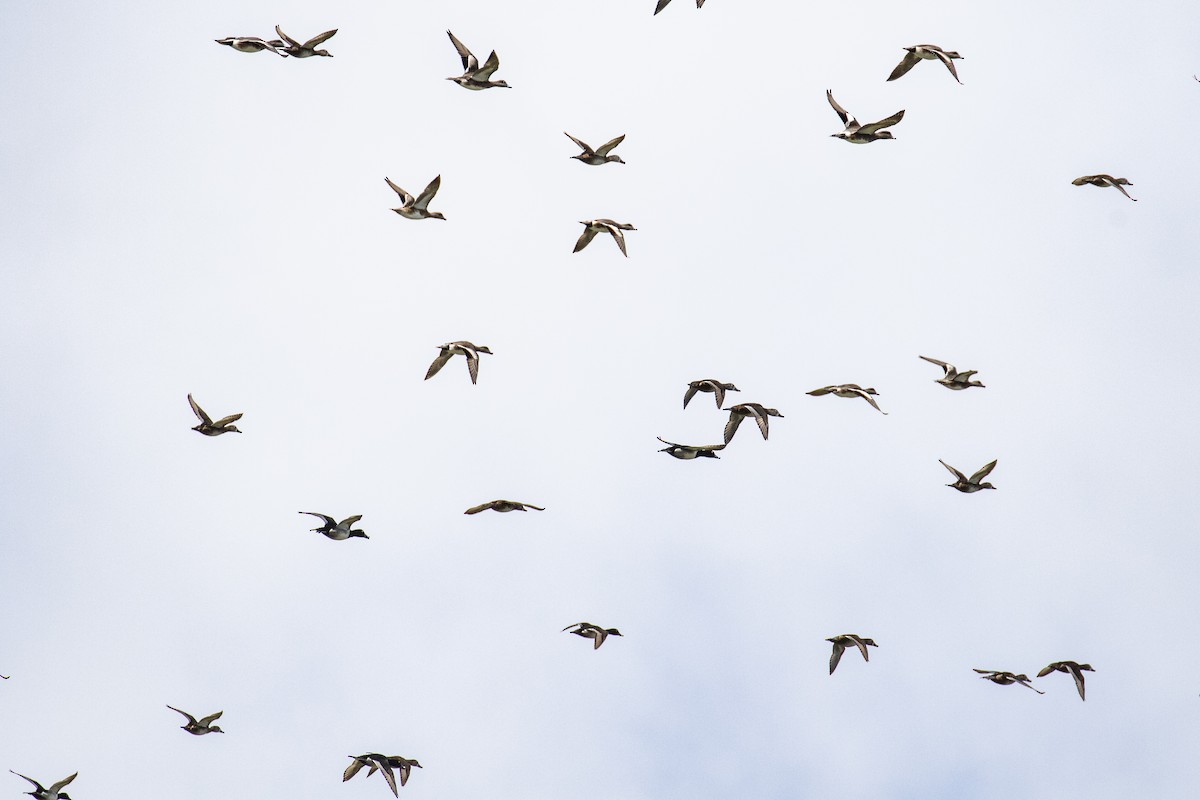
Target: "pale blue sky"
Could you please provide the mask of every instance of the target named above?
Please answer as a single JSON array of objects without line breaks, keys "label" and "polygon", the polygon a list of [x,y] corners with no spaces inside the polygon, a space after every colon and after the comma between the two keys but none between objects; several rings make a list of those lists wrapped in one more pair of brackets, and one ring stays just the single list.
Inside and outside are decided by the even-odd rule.
[{"label": "pale blue sky", "polygon": [[[967,798],[987,800],[1188,796],[1200,789],[1196,620],[1197,297],[1200,23],[1185,3],[876,2],[842,5],[678,0],[654,18],[652,2],[293,3],[284,8],[252,3],[12,4],[0,71],[0,365],[0,674],[0,765],[50,783],[76,770],[75,800],[149,791],[173,798],[377,798],[388,792],[378,777],[339,782],[349,754],[377,750],[420,759],[404,798]],[[778,407],[767,443],[747,424],[717,462],[669,459],[656,440],[717,443],[726,418],[705,394],[681,409],[686,382],[707,376],[737,383],[730,400]],[[227,35],[270,36],[275,23],[299,39],[337,26],[329,60],[242,55],[212,42]],[[1064,674],[1035,681],[1046,695],[978,680],[971,667],[1028,672],[1065,658],[1092,663],[1085,704]],[[461,71],[447,27],[482,58],[494,47],[511,90],[468,92],[443,79]],[[893,142],[842,143],[824,90],[864,121],[907,109]],[[401,220],[383,176],[416,191],[440,173],[442,222]],[[960,86],[935,62],[886,83],[905,46],[921,41],[960,51]],[[460,358],[424,383],[438,344],[460,338],[492,347],[472,387]],[[242,434],[209,439],[190,432],[189,391],[214,416],[243,411]],[[605,238],[572,255],[582,219],[631,221],[627,260]],[[327,541],[299,510],[362,516],[370,540]],[[584,167],[564,130],[596,145],[624,132],[623,166]],[[969,472],[996,457],[995,492],[957,494],[938,458]],[[850,652],[831,678],[826,637],[847,631],[877,640],[869,665]],[[950,393],[919,353],[977,370],[987,389]],[[223,708],[226,736],[189,737],[166,703],[203,715]],[[860,402],[804,394],[841,381],[876,387],[885,417]],[[599,651],[559,629],[582,619],[623,630]],[[544,513],[462,515],[465,508],[498,497],[546,505]],[[1069,183],[1080,174],[1125,175],[1132,195]],[[0,790],[16,798],[28,786],[5,771]]]}]

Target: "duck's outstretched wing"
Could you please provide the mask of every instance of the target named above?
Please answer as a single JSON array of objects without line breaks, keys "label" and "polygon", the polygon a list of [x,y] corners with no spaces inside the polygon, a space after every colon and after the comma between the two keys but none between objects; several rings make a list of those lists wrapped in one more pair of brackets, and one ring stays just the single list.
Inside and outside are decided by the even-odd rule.
[{"label": "duck's outstretched wing", "polygon": [[914,52],[908,51],[886,80],[892,81],[897,79],[904,75],[914,67],[921,59]]},{"label": "duck's outstretched wing", "polygon": [[243,414],[241,413],[237,413],[222,418],[213,423],[214,427],[223,427],[237,421],[242,418]]},{"label": "duck's outstretched wing", "polygon": [[1018,677],[1014,677],[1014,682],[1024,686],[1040,694],[1044,694],[1046,693],[1033,687],[1027,680],[1022,680]]},{"label": "duck's outstretched wing", "polygon": [[337,33],[337,29],[333,29],[322,33],[310,39],[304,43],[303,47],[307,49],[313,49],[333,36]]},{"label": "duck's outstretched wing", "polygon": [[38,793],[44,792],[45,790],[40,783],[22,774],[16,772],[10,769],[9,771],[13,774],[21,777],[32,784],[36,789]]},{"label": "duck's outstretched wing", "polygon": [[398,791],[394,773],[389,763],[385,760],[374,760],[374,763],[383,775],[394,796],[398,798]]},{"label": "duck's outstretched wing", "polygon": [[887,412],[883,412],[871,395],[865,391],[860,390],[860,396],[868,402],[873,407],[882,414],[887,415]]},{"label": "duck's outstretched wing", "polygon": [[[939,462],[949,471],[953,474],[958,481],[967,482],[965,475],[955,468],[943,461],[939,459]],[[978,672],[986,672],[982,670],[975,670]]]},{"label": "duck's outstretched wing", "polygon": [[421,210],[427,210],[428,204],[436,194],[440,187],[441,176],[439,174],[430,182],[416,199],[412,206]]},{"label": "duck's outstretched wing", "polygon": [[366,764],[366,761],[362,760],[358,757],[351,756],[352,762],[346,769],[343,774],[343,782],[347,781],[354,777]]},{"label": "duck's outstretched wing", "polygon": [[484,64],[475,71],[472,77],[478,81],[488,81],[493,73],[498,70],[500,63],[497,52],[493,49]]},{"label": "duck's outstretched wing", "polygon": [[628,257],[624,235],[621,229],[613,225],[609,225],[607,228],[608,233],[612,236],[617,245],[624,256]]},{"label": "duck's outstretched wing", "polygon": [[757,423],[764,440],[768,439],[769,426],[768,419],[768,415],[756,407],[751,406],[750,409]]},{"label": "duck's outstretched wing", "polygon": [[658,0],[654,13],[655,16],[666,7],[672,0]]},{"label": "duck's outstretched wing", "polygon": [[735,434],[744,416],[736,412],[731,412],[730,417],[724,429],[724,440],[725,444],[729,443]]},{"label": "duck's outstretched wing", "polygon": [[952,60],[946,53],[939,49],[934,49],[933,51],[938,58],[947,68],[957,82],[961,85],[963,85],[957,74],[957,72]]},{"label": "duck's outstretched wing", "polygon": [[280,25],[276,25],[275,28],[277,35],[289,45],[296,48],[301,48],[302,46],[299,42],[293,39],[281,30]]},{"label": "duck's outstretched wing", "polygon": [[833,643],[833,648],[829,663],[829,674],[832,675],[840,661],[846,647],[839,642],[835,641]]},{"label": "duck's outstretched wing", "polygon": [[945,373],[945,377],[949,377],[951,373],[955,371],[955,367],[947,362],[932,358],[919,355],[920,358],[943,368]]},{"label": "duck's outstretched wing", "polygon": [[869,654],[866,643],[860,637],[854,636],[852,640],[858,648],[862,655],[865,661],[869,661]]},{"label": "duck's outstretched wing", "polygon": [[57,794],[60,790],[72,782],[77,777],[78,773],[73,773],[73,774],[51,785],[48,792],[53,795]]},{"label": "duck's outstretched wing", "polygon": [[570,134],[564,131],[564,134],[568,136],[576,145],[582,149],[584,155],[595,155],[595,151],[586,143]]},{"label": "duck's outstretched wing", "polygon": [[218,712],[200,719],[199,721],[199,725],[206,727],[223,715],[223,711],[218,711]]},{"label": "duck's outstretched wing", "polygon": [[[1111,183],[1116,188],[1124,195],[1131,200],[1136,201],[1136,199],[1131,197],[1127,191],[1124,188],[1121,182],[1115,180]],[[1133,185],[1126,181],[1124,185]]]},{"label": "duck's outstretched wing", "polygon": [[446,30],[447,33],[455,48],[460,56],[464,70],[469,72],[473,72],[478,69],[478,62],[476,58],[466,46],[452,34],[451,30]]},{"label": "duck's outstretched wing", "polygon": [[[330,528],[336,527],[337,523],[332,517],[318,512],[305,512],[301,511],[300,514],[311,515],[319,518],[323,521],[324,525],[323,527]],[[312,529],[316,531],[321,529]]]},{"label": "duck's outstretched wing", "polygon": [[577,242],[572,252],[578,252],[583,249],[593,240],[598,231],[589,225],[587,225],[577,241]]},{"label": "duck's outstretched wing", "polygon": [[623,134],[607,142],[596,150],[595,153],[600,156],[607,156],[611,150],[621,143],[626,136]]},{"label": "duck's outstretched wing", "polygon": [[984,478],[986,478],[995,467],[997,463],[997,459],[985,465],[970,477],[969,482],[972,483],[977,483]]},{"label": "duck's outstretched wing", "polygon": [[434,360],[428,369],[425,378],[426,381],[437,374],[451,358],[453,354],[447,348],[443,348],[439,354]]},{"label": "duck's outstretched wing", "polygon": [[844,125],[848,126],[852,123],[857,125],[857,122],[844,108],[839,105],[832,95],[831,90],[827,90],[827,100],[838,115]]},{"label": "duck's outstretched wing", "polygon": [[906,111],[902,110],[882,120],[876,122],[861,126],[860,132],[867,134],[872,134],[882,129],[890,127],[896,124],[903,119],[905,112]]},{"label": "duck's outstretched wing", "polygon": [[409,206],[414,202],[415,198],[405,190],[400,187],[393,182],[389,178],[385,176],[385,181],[390,188],[398,195],[403,206]]},{"label": "duck's outstretched wing", "polygon": [[188,401],[194,413],[201,422],[206,425],[211,425],[212,423],[211,419],[195,401],[190,393],[188,395]]},{"label": "duck's outstretched wing", "polygon": [[190,714],[186,712],[171,706],[167,705],[169,709],[177,712],[186,717],[190,725],[191,724],[197,724],[197,719]]}]

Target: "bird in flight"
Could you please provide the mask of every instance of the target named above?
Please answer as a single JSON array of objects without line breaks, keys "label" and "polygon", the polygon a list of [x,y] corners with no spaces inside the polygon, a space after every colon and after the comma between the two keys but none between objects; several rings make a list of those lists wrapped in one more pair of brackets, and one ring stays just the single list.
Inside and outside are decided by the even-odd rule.
[{"label": "bird in flight", "polygon": [[243,417],[242,413],[233,414],[222,418],[214,422],[189,393],[188,401],[196,417],[200,420],[200,424],[191,429],[208,436],[217,436],[230,432],[242,433],[233,423]]},{"label": "bird in flight", "polygon": [[219,711],[215,713],[198,720],[190,714],[174,707],[167,705],[168,708],[186,717],[188,722],[180,728],[196,736],[212,733],[225,733],[220,727],[210,724],[222,716],[223,711]]}]

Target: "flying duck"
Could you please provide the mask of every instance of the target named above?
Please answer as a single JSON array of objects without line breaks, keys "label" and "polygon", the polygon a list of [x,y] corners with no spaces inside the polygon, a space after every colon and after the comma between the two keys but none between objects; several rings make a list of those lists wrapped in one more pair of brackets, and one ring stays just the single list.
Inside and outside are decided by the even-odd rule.
[{"label": "flying duck", "polygon": [[500,63],[497,53],[493,50],[481,68],[478,60],[465,45],[448,30],[446,31],[460,57],[465,71],[461,76],[445,78],[469,90],[477,91],[494,87],[511,88],[504,80],[494,81],[490,80],[491,75],[498,69]]},{"label": "flying duck", "polygon": [[1067,673],[1072,676],[1081,700],[1085,700],[1085,681],[1082,671],[1096,671],[1088,664],[1082,664],[1072,661],[1052,662],[1036,675],[1041,678],[1055,671]]},{"label": "flying duck", "polygon": [[623,636],[616,628],[603,628],[588,622],[580,622],[566,627],[562,631],[568,631],[584,638],[591,638],[594,642],[594,649],[598,649],[604,642],[609,635]]},{"label": "flying duck", "polygon": [[955,476],[956,482],[946,485],[965,493],[974,493],[984,489],[997,489],[989,482],[979,483],[983,478],[987,477],[997,464],[996,459],[981,468],[968,479],[963,473],[939,459],[940,463]]},{"label": "flying duck", "polygon": [[472,384],[476,384],[479,368],[479,353],[493,354],[487,346],[477,346],[465,340],[440,345],[440,352],[428,369],[425,380],[429,379],[438,373],[453,355],[464,355],[467,361],[467,365]]},{"label": "flying duck", "polygon": [[877,122],[862,125],[835,101],[830,90],[827,90],[827,99],[845,126],[845,131],[830,135],[855,144],[872,142],[881,139],[894,139],[893,133],[881,129],[893,126],[903,119],[906,111],[902,110],[891,116]]},{"label": "flying duck", "polygon": [[872,639],[860,637],[854,634],[844,634],[829,638],[825,641],[832,642],[833,648],[829,663],[829,674],[832,675],[841,659],[843,653],[847,647],[856,646],[861,653],[865,661],[870,661],[867,646],[878,647]]},{"label": "flying duck", "polygon": [[881,413],[886,415],[871,396],[877,396],[878,392],[872,388],[864,388],[856,384],[846,384],[844,385],[831,385],[807,392],[808,395],[817,396],[832,394],[838,397],[849,398],[860,397]]},{"label": "flying duck", "polygon": [[624,256],[628,257],[623,230],[637,230],[632,224],[619,223],[607,218],[600,218],[594,220],[580,221],[585,227],[574,248],[573,252],[578,252],[587,246],[598,233],[607,233],[611,235]]},{"label": "flying duck", "polygon": [[542,512],[545,508],[530,504],[506,500],[494,500],[467,509],[464,514],[470,515],[477,514],[486,510],[492,510],[503,513],[514,511],[526,511],[531,508]]},{"label": "flying duck", "polygon": [[244,414],[238,413],[224,417],[214,423],[204,410],[194,400],[191,394],[188,394],[188,401],[196,417],[200,420],[200,424],[190,429],[208,436],[217,436],[230,432],[242,433],[233,423],[241,418]]},{"label": "flying duck", "polygon": [[1016,674],[1009,672],[977,669],[973,668],[974,672],[981,673],[981,679],[986,679],[1001,685],[1010,685],[1014,683],[1018,683],[1040,694],[1045,693],[1033,687],[1029,682],[1030,679],[1025,674]]},{"label": "flying duck", "polygon": [[963,59],[957,52],[944,50],[936,45],[924,44],[904,48],[907,52],[900,62],[888,77],[888,81],[896,80],[908,72],[916,64],[922,60],[940,60],[947,68],[956,81],[961,84],[952,59]]},{"label": "flying duck", "polygon": [[726,391],[741,391],[731,383],[723,383],[715,379],[703,379],[690,382],[683,401],[683,406],[686,410],[687,405],[697,392],[703,392],[714,393],[716,406],[720,410],[724,400]]},{"label": "flying duck", "polygon": [[570,157],[590,165],[602,165],[610,162],[625,163],[619,156],[609,154],[611,150],[621,143],[626,136],[623,134],[607,142],[600,147],[593,150],[588,144],[564,131],[564,134],[584,151],[580,154]]},{"label": "flying duck", "polygon": [[715,451],[726,448],[726,444],[718,445],[692,446],[670,442],[657,436],[660,442],[669,445],[657,452],[665,452],[677,459],[686,460],[691,460],[699,457],[718,458]]},{"label": "flying duck", "polygon": [[302,44],[290,37],[281,30],[280,26],[276,25],[275,29],[278,36],[288,44],[284,49],[287,54],[295,58],[306,58],[314,56],[333,57],[327,50],[319,50],[315,48],[336,34],[337,29],[324,32],[310,39]]},{"label": "flying duck", "polygon": [[1136,198],[1132,198],[1123,187],[1134,185],[1125,178],[1114,178],[1113,176],[1105,174],[1098,174],[1096,175],[1088,175],[1082,176],[1073,180],[1072,184],[1076,186],[1091,185],[1102,187],[1115,187],[1124,195],[1131,200],[1136,201]]},{"label": "flying duck", "polygon": [[399,756],[386,756],[375,753],[370,753],[357,756],[350,756],[353,760],[343,773],[343,782],[350,780],[365,766],[369,766],[368,778],[378,770],[382,773],[394,795],[398,798],[398,792],[393,769],[400,771],[400,787],[405,785],[411,773],[412,767],[423,768],[417,760],[412,760]]},{"label": "flying duck", "polygon": [[768,417],[773,416],[783,418],[782,414],[773,408],[767,408],[757,403],[744,403],[729,407],[730,417],[724,429],[724,441],[727,445],[732,439],[743,419],[747,417],[754,417],[765,441],[768,437]]},{"label": "flying duck", "polygon": [[440,188],[440,174],[431,181],[419,195],[415,197],[408,193],[385,176],[385,182],[400,197],[401,207],[392,209],[396,213],[407,219],[420,220],[431,218],[445,220],[444,214],[437,212],[428,211],[428,205]]},{"label": "flying duck", "polygon": [[223,711],[219,711],[215,713],[198,720],[190,714],[174,707],[167,705],[168,708],[186,717],[188,722],[180,728],[194,735],[204,735],[210,733],[225,733],[220,727],[210,724],[222,716]]},{"label": "flying duck", "polygon": [[77,777],[78,773],[75,773],[51,785],[49,789],[44,788],[40,783],[28,777],[14,771],[10,769],[9,771],[31,783],[35,787],[35,791],[25,793],[37,800],[71,800],[69,794],[60,790],[64,787],[69,784]]},{"label": "flying duck", "polygon": [[953,364],[920,355],[919,358],[943,368],[944,372],[943,378],[934,381],[952,390],[962,390],[972,387],[984,388],[984,384],[971,378],[978,370],[972,370],[959,373]]},{"label": "flying duck", "polygon": [[319,532],[333,540],[339,541],[354,537],[369,538],[364,531],[357,529],[352,529],[353,525],[361,519],[363,515],[355,515],[338,522],[330,516],[316,512],[297,512],[303,514],[310,515],[320,518],[323,522],[322,526],[309,530]]}]

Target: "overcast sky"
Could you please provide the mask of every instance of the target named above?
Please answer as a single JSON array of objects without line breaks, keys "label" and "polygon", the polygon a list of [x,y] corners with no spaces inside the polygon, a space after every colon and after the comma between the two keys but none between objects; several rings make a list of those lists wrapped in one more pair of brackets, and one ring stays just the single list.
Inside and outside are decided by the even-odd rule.
[{"label": "overcast sky", "polygon": [[[1200,15],[1183,2],[932,2],[829,4],[678,0],[653,17],[654,0],[214,3],[9,3],[0,69],[0,675],[0,764],[48,784],[78,770],[73,798],[381,798],[389,792],[378,776],[340,783],[347,755],[374,751],[420,759],[402,797],[531,800],[814,797],[1012,800],[1186,797],[1200,790],[1196,373],[1198,350]],[[767,442],[747,423],[718,460],[676,461],[655,440],[717,444],[727,417],[706,393],[680,408],[687,382],[711,376],[740,387],[725,400],[777,407]],[[212,41],[227,36],[272,37],[275,23],[301,41],[336,26],[328,60],[241,54]],[[979,680],[972,667],[1028,673],[1065,658],[1092,664],[1085,704],[1062,673],[1033,681],[1046,695]],[[447,27],[483,60],[495,48],[510,88],[470,93],[443,79],[462,73]],[[848,145],[824,90],[865,123],[906,109],[893,141]],[[443,222],[402,220],[384,176],[415,193],[440,173]],[[905,47],[923,41],[959,51],[960,87],[936,61],[886,83]],[[461,356],[423,382],[440,343],[462,339],[491,347],[473,387]],[[362,518],[369,540],[329,541],[298,510]],[[584,219],[630,222],[627,260],[606,236],[572,255]],[[596,146],[622,133],[624,165],[584,166],[564,130]],[[242,435],[198,436],[187,393],[215,417],[243,411]],[[939,458],[969,473],[995,458],[994,492],[956,493]],[[850,632],[876,640],[869,664],[850,651],[830,677],[826,637]],[[921,354],[975,370],[988,388],[949,392]],[[201,715],[224,709],[224,736],[190,737],[166,703]],[[863,402],[804,392],[847,381],[877,388],[884,417]],[[559,630],[583,619],[623,631],[599,649]],[[546,512],[462,515],[467,507],[500,497],[545,506]],[[1096,172],[1129,178],[1132,197],[1070,181]],[[31,788],[2,772],[3,797]]]}]

